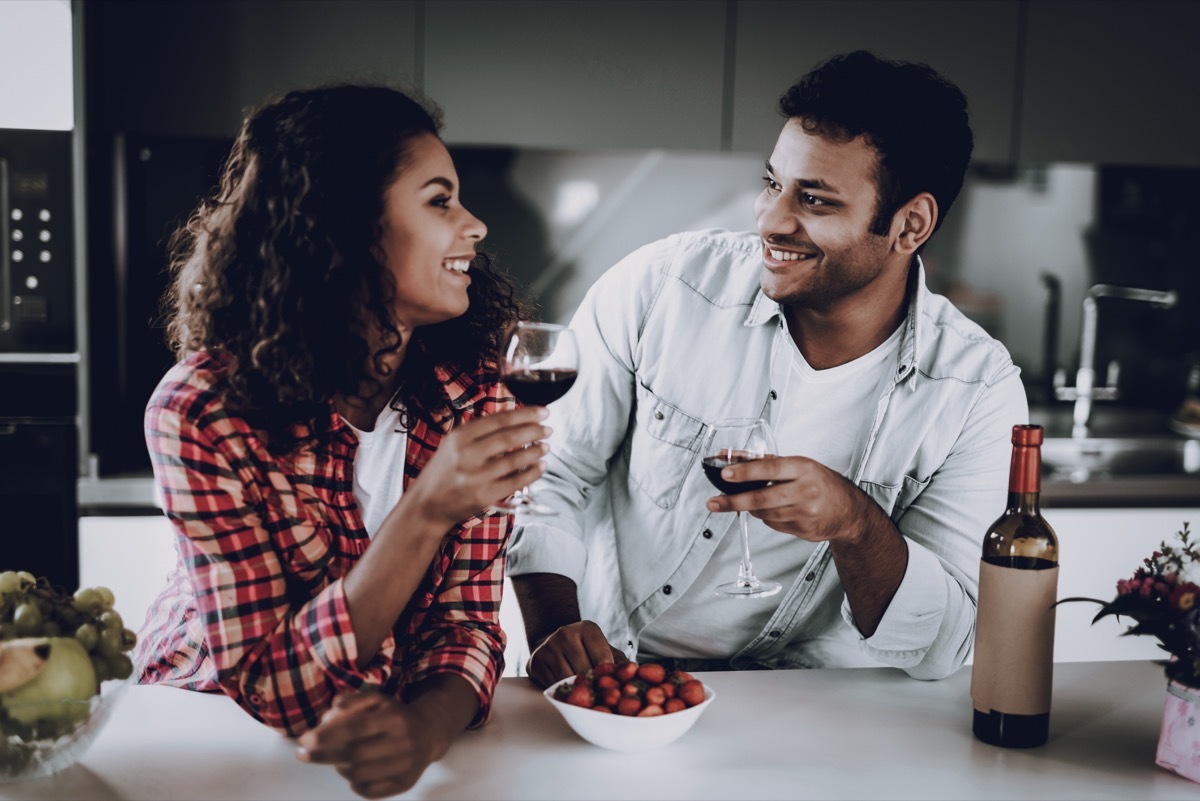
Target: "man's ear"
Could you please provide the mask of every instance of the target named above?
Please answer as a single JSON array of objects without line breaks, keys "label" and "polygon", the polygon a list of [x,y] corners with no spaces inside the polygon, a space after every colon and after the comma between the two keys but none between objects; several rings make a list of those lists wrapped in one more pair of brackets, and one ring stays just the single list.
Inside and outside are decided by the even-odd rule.
[{"label": "man's ear", "polygon": [[897,252],[906,255],[910,255],[916,252],[932,234],[937,222],[938,214],[937,202],[929,192],[921,192],[902,207],[897,213],[896,219],[900,228],[894,247]]}]

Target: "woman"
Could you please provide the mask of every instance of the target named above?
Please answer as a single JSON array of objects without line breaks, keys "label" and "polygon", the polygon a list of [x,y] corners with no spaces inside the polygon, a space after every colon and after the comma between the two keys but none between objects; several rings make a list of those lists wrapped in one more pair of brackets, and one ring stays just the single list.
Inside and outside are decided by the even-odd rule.
[{"label": "woman", "polygon": [[202,204],[173,242],[169,334],[179,361],[162,380],[146,408],[146,434],[161,500],[176,532],[178,563],[143,627],[136,656],[139,681],[226,693],[255,718],[300,740],[300,759],[335,763],[359,794],[372,797],[407,790],[459,731],[486,721],[506,642],[497,622],[510,517],[481,511],[540,476],[545,409],[519,409],[499,383],[493,359],[502,327],[523,314],[510,286],[475,249],[487,229],[459,203],[457,173],[430,112],[405,94],[383,87],[339,86],[291,93],[246,118],[213,197]]}]

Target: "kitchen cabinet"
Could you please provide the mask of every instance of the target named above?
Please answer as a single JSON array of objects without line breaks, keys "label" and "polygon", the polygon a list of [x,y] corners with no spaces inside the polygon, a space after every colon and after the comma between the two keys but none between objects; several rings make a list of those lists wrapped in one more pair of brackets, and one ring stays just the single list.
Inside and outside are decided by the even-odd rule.
[{"label": "kitchen cabinet", "polygon": [[650,3],[629,0],[575,0],[569,3],[526,0],[499,3],[488,0],[442,0],[425,4],[425,89],[445,109],[447,141],[452,144],[490,144],[558,148],[648,148],[719,149],[721,136],[726,4],[720,0],[660,0]]},{"label": "kitchen cabinet", "polygon": [[1135,3],[1106,0],[1036,0],[1028,3],[1020,117],[1020,160],[1027,162],[1072,161],[1117,164],[1200,166],[1200,151],[1193,135],[1200,125],[1200,108],[1195,99],[1200,77],[1200,53],[1196,33],[1200,26],[1200,4],[1189,0],[1145,0]]},{"label": "kitchen cabinet", "polygon": [[975,139],[975,160],[1009,162],[1013,157],[1012,125],[1018,68],[1020,4],[1015,0],[965,0],[961,2],[914,0],[899,3],[888,0],[812,0],[808,2],[774,2],[770,0],[741,0],[737,3],[736,42],[732,105],[732,150],[770,153],[783,120],[775,109],[779,96],[808,70],[831,55],[863,48],[887,58],[928,63],[962,88],[968,98]]},{"label": "kitchen cabinet", "polygon": [[89,52],[89,125],[107,131],[233,137],[246,111],[271,94],[325,81],[345,79],[413,80],[417,73],[418,36],[417,15],[418,0],[304,0],[206,0],[202,2],[163,2],[159,0],[82,4]]}]

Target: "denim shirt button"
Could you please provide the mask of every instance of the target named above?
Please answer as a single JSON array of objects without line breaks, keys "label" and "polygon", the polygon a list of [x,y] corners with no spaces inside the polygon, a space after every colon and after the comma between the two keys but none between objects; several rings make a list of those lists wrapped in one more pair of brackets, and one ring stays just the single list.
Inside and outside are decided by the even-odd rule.
[{"label": "denim shirt button", "polygon": [[898,374],[902,375],[905,371],[907,366],[905,365],[901,365],[898,369]]},{"label": "denim shirt button", "polygon": [[709,529],[705,529],[702,533],[702,537],[706,539],[711,539],[713,536],[713,532]]},{"label": "denim shirt button", "polygon": [[654,417],[656,420],[660,420],[660,421],[664,419],[664,416],[662,412],[658,410],[657,409],[654,413]]},{"label": "denim shirt button", "polygon": [[810,571],[805,577],[805,581],[810,581],[814,580],[815,576],[815,573]]},{"label": "denim shirt button", "polygon": [[771,630],[768,634],[769,637],[774,638],[778,638],[782,636],[782,632],[779,630]]},{"label": "denim shirt button", "polygon": [[773,400],[777,399],[778,396],[776,390],[772,389],[771,389],[769,393],[769,397]]},{"label": "denim shirt button", "polygon": [[670,595],[672,592],[672,586],[670,585],[666,585],[663,587],[663,591],[664,595]]}]

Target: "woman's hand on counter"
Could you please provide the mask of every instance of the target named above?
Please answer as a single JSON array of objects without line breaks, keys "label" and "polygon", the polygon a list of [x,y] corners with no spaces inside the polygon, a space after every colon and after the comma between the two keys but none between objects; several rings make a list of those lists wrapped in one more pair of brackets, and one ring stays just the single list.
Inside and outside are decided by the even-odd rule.
[{"label": "woman's hand on counter", "polygon": [[428,692],[408,705],[380,692],[363,691],[339,694],[318,725],[298,738],[297,758],[306,762],[330,764],[348,781],[355,792],[366,798],[381,798],[402,793],[414,786],[428,766],[444,756],[452,739],[465,725],[455,727],[459,714],[439,715],[439,700],[437,692]]}]

